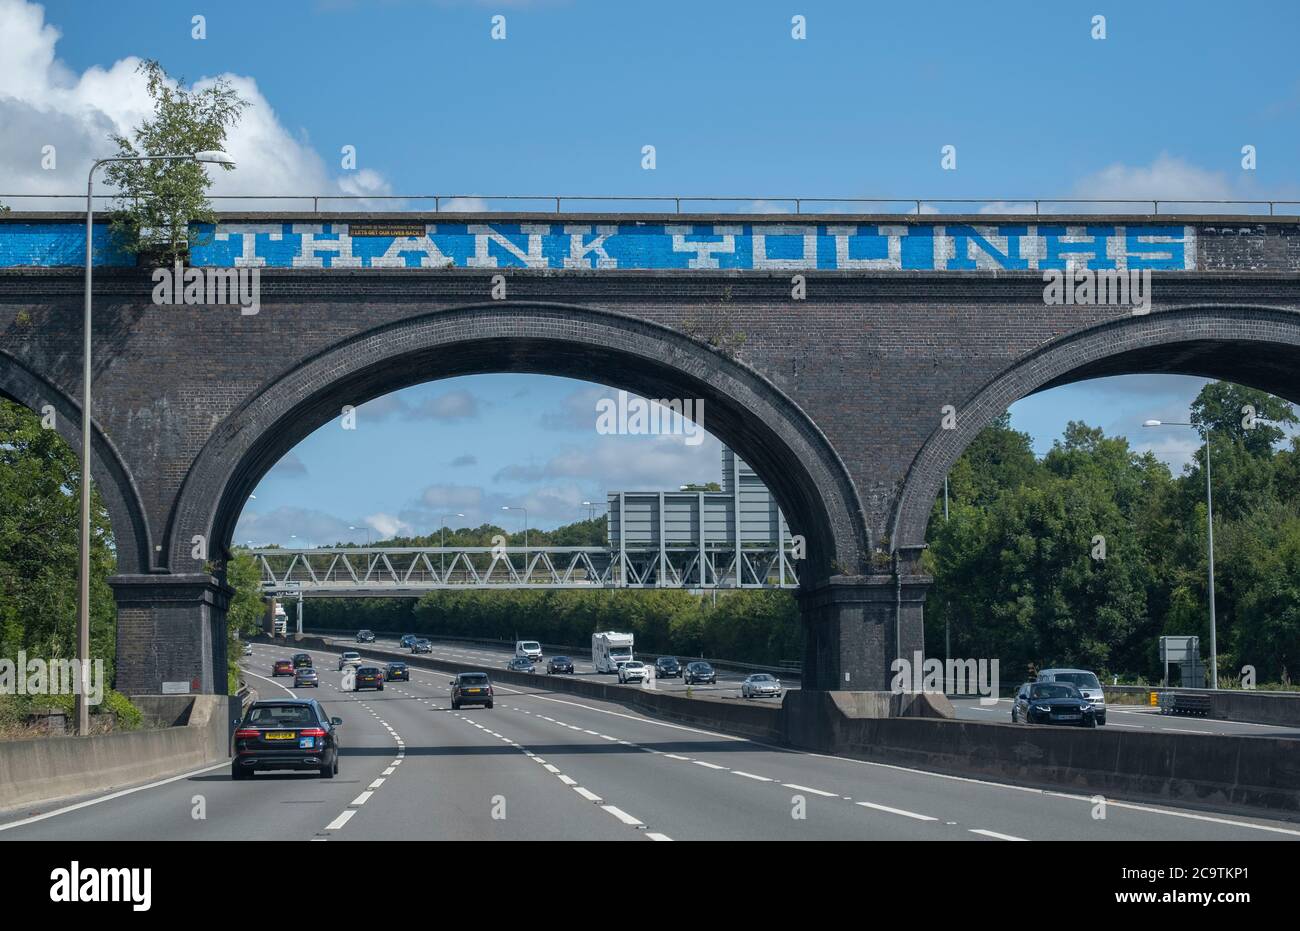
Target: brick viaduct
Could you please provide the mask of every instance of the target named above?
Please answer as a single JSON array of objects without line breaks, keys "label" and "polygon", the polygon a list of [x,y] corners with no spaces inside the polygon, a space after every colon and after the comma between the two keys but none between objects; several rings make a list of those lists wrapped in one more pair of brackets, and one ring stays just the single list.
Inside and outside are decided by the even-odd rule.
[{"label": "brick viaduct", "polygon": [[[704,398],[706,428],[740,453],[772,488],[794,531],[809,541],[799,598],[807,633],[805,688],[868,690],[888,688],[890,660],[921,648],[927,579],[916,565],[942,477],[975,434],[1016,400],[1041,389],[1107,374],[1166,372],[1230,379],[1300,402],[1300,225],[1295,217],[988,217],[453,215],[447,214],[222,215],[216,226],[191,231],[193,266],[258,268],[260,312],[223,305],[158,305],[151,272],[114,248],[105,228],[96,227],[93,470],[111,517],[118,549],[118,688],[132,694],[158,693],[164,682],[188,681],[207,692],[225,690],[224,559],[240,510],[261,476],[294,444],[350,406],[412,384],[463,374],[512,371],[574,376],[655,397]],[[0,394],[36,410],[53,404],[62,436],[79,444],[83,219],[79,214],[11,214],[0,217]],[[1151,307],[1045,302],[1043,273],[1058,269],[1081,281],[1083,269],[1151,274]],[[192,557],[194,536],[208,541],[208,561]]]}]

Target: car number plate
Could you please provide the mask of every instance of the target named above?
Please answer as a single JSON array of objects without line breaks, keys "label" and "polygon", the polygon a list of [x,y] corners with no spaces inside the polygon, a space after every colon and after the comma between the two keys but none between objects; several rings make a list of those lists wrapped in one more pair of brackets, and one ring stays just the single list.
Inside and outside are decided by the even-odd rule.
[{"label": "car number plate", "polygon": [[264,737],[268,740],[292,740],[296,735],[292,732],[268,732]]}]

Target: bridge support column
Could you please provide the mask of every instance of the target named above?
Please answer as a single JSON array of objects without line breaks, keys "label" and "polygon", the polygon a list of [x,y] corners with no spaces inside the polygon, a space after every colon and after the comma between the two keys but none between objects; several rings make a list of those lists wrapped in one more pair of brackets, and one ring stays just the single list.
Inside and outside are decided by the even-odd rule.
[{"label": "bridge support column", "polygon": [[208,574],[176,575],[121,575],[110,578],[118,609],[117,631],[116,688],[129,696],[162,694],[184,683],[191,693],[227,694],[227,650],[226,611],[233,590]]},{"label": "bridge support column", "polygon": [[897,656],[911,658],[914,651],[924,649],[923,611],[926,593],[932,580],[927,576],[904,573],[861,576],[835,576],[799,594],[806,639],[801,688],[805,690],[834,691],[889,691],[893,674],[889,667]]}]

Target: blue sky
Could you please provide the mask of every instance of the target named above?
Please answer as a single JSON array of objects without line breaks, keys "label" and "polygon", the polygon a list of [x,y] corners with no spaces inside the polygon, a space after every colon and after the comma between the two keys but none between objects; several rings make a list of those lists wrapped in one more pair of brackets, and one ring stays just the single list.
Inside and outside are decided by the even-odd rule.
[{"label": "blue sky", "polygon": [[[105,131],[127,128],[145,112],[133,58],[157,57],[171,74],[194,82],[225,74],[254,105],[228,145],[241,167],[218,180],[218,193],[742,195],[813,195],[927,198],[1119,197],[1300,199],[1300,72],[1295,55],[1300,3],[845,3],[378,0],[189,4],[117,0],[111,5],[0,0],[6,54],[0,68],[0,193],[77,192],[90,157],[106,152]],[[416,387],[371,409],[373,443],[352,443],[327,426],[264,479],[236,534],[260,543],[357,537],[349,525],[428,530],[442,513],[466,512],[466,523],[501,518],[500,504],[527,503],[535,527],[570,521],[608,489],[666,487],[717,476],[717,444],[606,436],[564,425],[591,390],[562,380],[502,374]],[[1019,402],[1012,419],[1044,452],[1071,418],[1123,433],[1180,469],[1195,437],[1140,429],[1144,418],[1182,419],[1199,379],[1132,377],[1083,383]],[[60,145],[57,171],[41,171],[30,143],[48,138]],[[488,410],[511,419],[509,431],[489,432],[482,424]],[[345,172],[338,161],[343,145],[356,146],[359,170]],[[957,146],[957,171],[940,169],[943,145]],[[657,170],[641,170],[641,146],[656,146]],[[807,40],[791,39],[791,16],[806,16]],[[506,40],[490,39],[492,15],[506,16]],[[1240,149],[1256,146],[1257,170],[1243,171]],[[1092,16],[1106,15],[1106,39],[1091,39]],[[191,38],[194,14],[206,16],[207,39]]]}]

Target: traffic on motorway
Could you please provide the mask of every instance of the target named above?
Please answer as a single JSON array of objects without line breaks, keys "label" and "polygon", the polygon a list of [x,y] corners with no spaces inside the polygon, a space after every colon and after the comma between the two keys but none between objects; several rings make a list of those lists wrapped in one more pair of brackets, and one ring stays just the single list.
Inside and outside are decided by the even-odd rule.
[{"label": "traffic on motorway", "polygon": [[[590,658],[578,658],[566,653],[549,654],[537,640],[519,640],[512,647],[501,645],[437,641],[414,634],[386,637],[364,629],[351,638],[339,639],[339,643],[350,641],[376,649],[426,655],[436,659],[467,662],[519,672],[561,676],[598,677],[609,683],[681,692],[688,689],[720,697],[778,704],[786,692],[799,686],[771,673],[721,673],[706,661],[660,655],[649,663],[636,658],[633,634],[608,631],[593,634]],[[343,656],[358,658],[356,651],[345,651]]]}]

